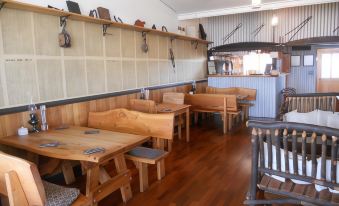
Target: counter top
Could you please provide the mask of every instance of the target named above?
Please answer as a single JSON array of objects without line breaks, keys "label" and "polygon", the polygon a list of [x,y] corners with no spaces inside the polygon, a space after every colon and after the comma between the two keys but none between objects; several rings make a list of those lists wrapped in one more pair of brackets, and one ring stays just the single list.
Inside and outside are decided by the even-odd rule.
[{"label": "counter top", "polygon": [[[226,75],[214,74],[212,75],[208,75],[208,77],[277,77],[279,76],[264,75]],[[283,73],[282,75],[284,75]]]}]

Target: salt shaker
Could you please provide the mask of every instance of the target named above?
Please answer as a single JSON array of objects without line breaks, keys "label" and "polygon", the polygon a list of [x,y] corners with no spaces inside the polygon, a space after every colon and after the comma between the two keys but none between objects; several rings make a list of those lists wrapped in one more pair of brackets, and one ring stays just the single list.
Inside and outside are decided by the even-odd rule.
[{"label": "salt shaker", "polygon": [[46,116],[46,105],[42,105],[40,106],[41,120],[41,129],[42,131],[46,131],[48,130],[48,126]]}]

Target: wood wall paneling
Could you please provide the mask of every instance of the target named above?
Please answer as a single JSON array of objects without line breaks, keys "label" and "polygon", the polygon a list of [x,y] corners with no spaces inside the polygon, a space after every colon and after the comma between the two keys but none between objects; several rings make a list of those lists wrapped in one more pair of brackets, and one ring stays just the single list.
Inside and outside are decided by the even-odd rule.
[{"label": "wood wall paneling", "polygon": [[[107,31],[109,35],[102,36],[102,26],[98,24],[73,20],[70,18],[67,22],[66,30],[70,33],[72,40],[72,48],[59,48],[57,36],[61,29],[59,25],[59,17],[51,15],[13,9],[4,8],[0,14],[1,31],[0,40],[0,69],[1,78],[0,109],[28,105],[32,96],[34,102],[39,103],[94,95],[152,86],[156,86],[187,81],[204,79],[205,76],[197,75],[199,68],[206,71],[207,67],[203,67],[203,63],[199,58],[206,58],[206,52],[202,54],[202,50],[206,45],[199,45],[197,49],[193,48],[190,40],[180,40],[176,39],[171,42],[168,35],[159,35],[151,32],[147,34],[147,42],[149,46],[149,53],[143,53],[140,47],[144,42],[140,31],[136,31],[122,28],[109,27]],[[169,47],[173,48],[177,68],[173,69],[169,60]],[[200,74],[206,73],[200,70]]]}]

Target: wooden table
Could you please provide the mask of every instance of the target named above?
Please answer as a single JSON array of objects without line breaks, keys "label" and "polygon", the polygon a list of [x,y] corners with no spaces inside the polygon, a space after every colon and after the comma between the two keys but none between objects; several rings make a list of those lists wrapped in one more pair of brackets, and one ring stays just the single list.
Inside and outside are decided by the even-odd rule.
[{"label": "wooden table", "polygon": [[157,113],[174,113],[176,117],[177,115],[179,119],[178,130],[178,134],[180,140],[181,138],[181,131],[182,115],[186,113],[186,141],[189,142],[190,140],[190,110],[189,112],[190,105],[180,104],[165,104],[161,103],[156,105],[157,109]]},{"label": "wooden table", "polygon": [[[130,184],[130,173],[126,166],[124,153],[141,144],[150,138],[145,136],[121,133],[82,127],[76,127],[74,126],[63,129],[52,129],[46,132],[34,133],[24,136],[12,136],[0,138],[0,144],[2,144],[22,149],[40,155],[63,160],[75,160],[80,161],[83,168],[85,169],[87,177],[86,184],[86,196],[91,199],[92,204],[95,204],[116,190],[120,188],[124,203],[131,198],[132,194]],[[102,166],[110,160],[114,160],[117,172],[117,176],[111,177]],[[83,150],[99,147],[105,148],[104,152],[87,155],[83,154]],[[41,148],[41,144],[51,143],[52,142],[58,142],[61,144],[57,147]],[[84,134],[89,130],[99,130],[98,134]]]}]

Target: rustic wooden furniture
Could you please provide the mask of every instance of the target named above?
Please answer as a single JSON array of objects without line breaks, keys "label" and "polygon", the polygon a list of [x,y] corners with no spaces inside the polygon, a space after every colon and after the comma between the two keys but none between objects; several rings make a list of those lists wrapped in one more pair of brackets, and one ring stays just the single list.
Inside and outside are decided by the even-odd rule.
[{"label": "rustic wooden furniture", "polygon": [[[160,107],[158,109],[157,107],[157,112],[160,113],[166,113],[165,110],[170,110],[170,112],[174,112],[175,113],[175,117],[174,126],[177,126],[178,128],[178,136],[180,140],[182,136],[181,133],[182,127],[184,124],[184,122],[183,115],[188,112],[187,111],[182,109],[174,108],[169,108],[171,107],[165,108],[162,106],[156,105]],[[185,94],[183,93],[169,92],[167,92],[163,94],[162,104],[179,105],[183,105],[185,100]],[[189,141],[189,135],[188,137],[186,133],[186,139],[188,143]],[[173,109],[177,110],[178,111],[173,111]]]},{"label": "rustic wooden furniture", "polygon": [[[47,198],[44,187],[37,168],[35,164],[25,160],[0,152],[0,194],[1,194],[8,198],[10,206],[24,206],[33,205],[42,206],[46,205]],[[80,196],[73,202],[73,206],[77,205],[82,206],[90,205],[89,199],[80,194]]]},{"label": "rustic wooden furniture", "polygon": [[131,99],[129,103],[129,108],[132,110],[147,113],[156,113],[156,106],[155,101],[151,100],[135,99]]},{"label": "rustic wooden furniture", "polygon": [[[150,136],[128,134],[102,130],[98,130],[98,133],[90,134],[84,133],[87,131],[92,131],[92,128],[71,126],[53,129],[45,132],[33,133],[23,137],[17,136],[9,136],[0,139],[0,144],[2,144],[25,150],[40,155],[63,160],[75,160],[80,162],[86,171],[86,197],[90,199],[94,205],[114,191],[120,188],[122,196],[124,202],[127,202],[132,196],[130,184],[130,173],[126,166],[124,153],[130,150],[148,140]],[[117,172],[117,176],[111,177],[102,166],[110,160],[114,160]],[[106,148],[104,152],[88,155],[83,154],[84,150],[90,149],[100,147]],[[51,143],[52,142],[57,142],[61,144],[57,147],[43,148],[39,146],[42,144]]]},{"label": "rustic wooden furniture", "polygon": [[150,136],[157,138],[157,149],[154,149],[142,147],[132,148],[125,156],[126,158],[131,160],[137,162],[137,167],[139,171],[140,187],[141,192],[145,191],[148,187],[148,164],[157,164],[157,176],[160,181],[165,175],[165,163],[164,159],[169,153],[164,150],[164,140],[172,140],[173,136],[173,132],[174,114],[150,114],[134,111],[130,111],[126,109],[116,109],[104,112],[90,112],[89,114],[88,125],[92,127],[113,131]]},{"label": "rustic wooden furniture", "polygon": [[[250,188],[247,198],[244,203],[249,205],[266,204],[279,204],[283,203],[296,204],[329,205],[339,205],[339,195],[334,193],[330,193],[328,189],[323,190],[319,192],[315,189],[315,184],[338,190],[339,186],[336,176],[337,172],[338,148],[337,142],[339,134],[339,130],[330,128],[311,125],[295,123],[248,121],[248,127],[253,128],[252,133],[252,170]],[[256,196],[258,189],[266,192],[284,196],[286,199],[258,200]],[[282,182],[270,176],[271,174],[285,178],[285,182]],[[303,181],[310,184],[297,184],[292,181],[293,179]],[[317,174],[317,164],[321,163],[320,170],[320,174]],[[311,166],[307,167],[307,160],[310,159]],[[265,150],[265,145],[267,145],[267,156]],[[327,171],[329,167],[331,171]],[[306,175],[310,173],[310,176]]]},{"label": "rustic wooden furniture", "polygon": [[163,94],[163,100],[162,102],[166,104],[177,104],[181,105],[185,103],[184,102],[185,94],[183,93],[167,92]]},{"label": "rustic wooden furniture", "polygon": [[221,88],[211,87],[207,87],[206,89],[206,93],[213,94],[225,94],[229,95],[233,94],[243,98],[237,98],[241,101],[239,101],[239,106],[241,107],[242,113],[242,119],[244,120],[248,119],[249,115],[249,107],[253,106],[255,104],[248,102],[251,101],[255,101],[256,99],[256,89],[244,88],[237,87],[227,88]]},{"label": "rustic wooden furniture", "polygon": [[185,97],[185,103],[191,105],[191,111],[195,112],[195,123],[197,120],[197,116],[198,112],[205,113],[220,113],[222,117],[223,123],[223,132],[226,133],[228,129],[232,129],[232,119],[236,116],[240,114],[240,111],[238,110],[237,99],[235,95],[210,94],[196,94],[192,95],[188,94]]},{"label": "rustic wooden furniture", "polygon": [[296,110],[303,113],[308,112],[314,111],[314,110],[318,109],[326,111],[331,111],[335,112],[336,111],[337,97],[339,93],[310,93],[308,94],[300,94],[290,95],[286,97],[285,106],[285,113],[288,112]]}]

